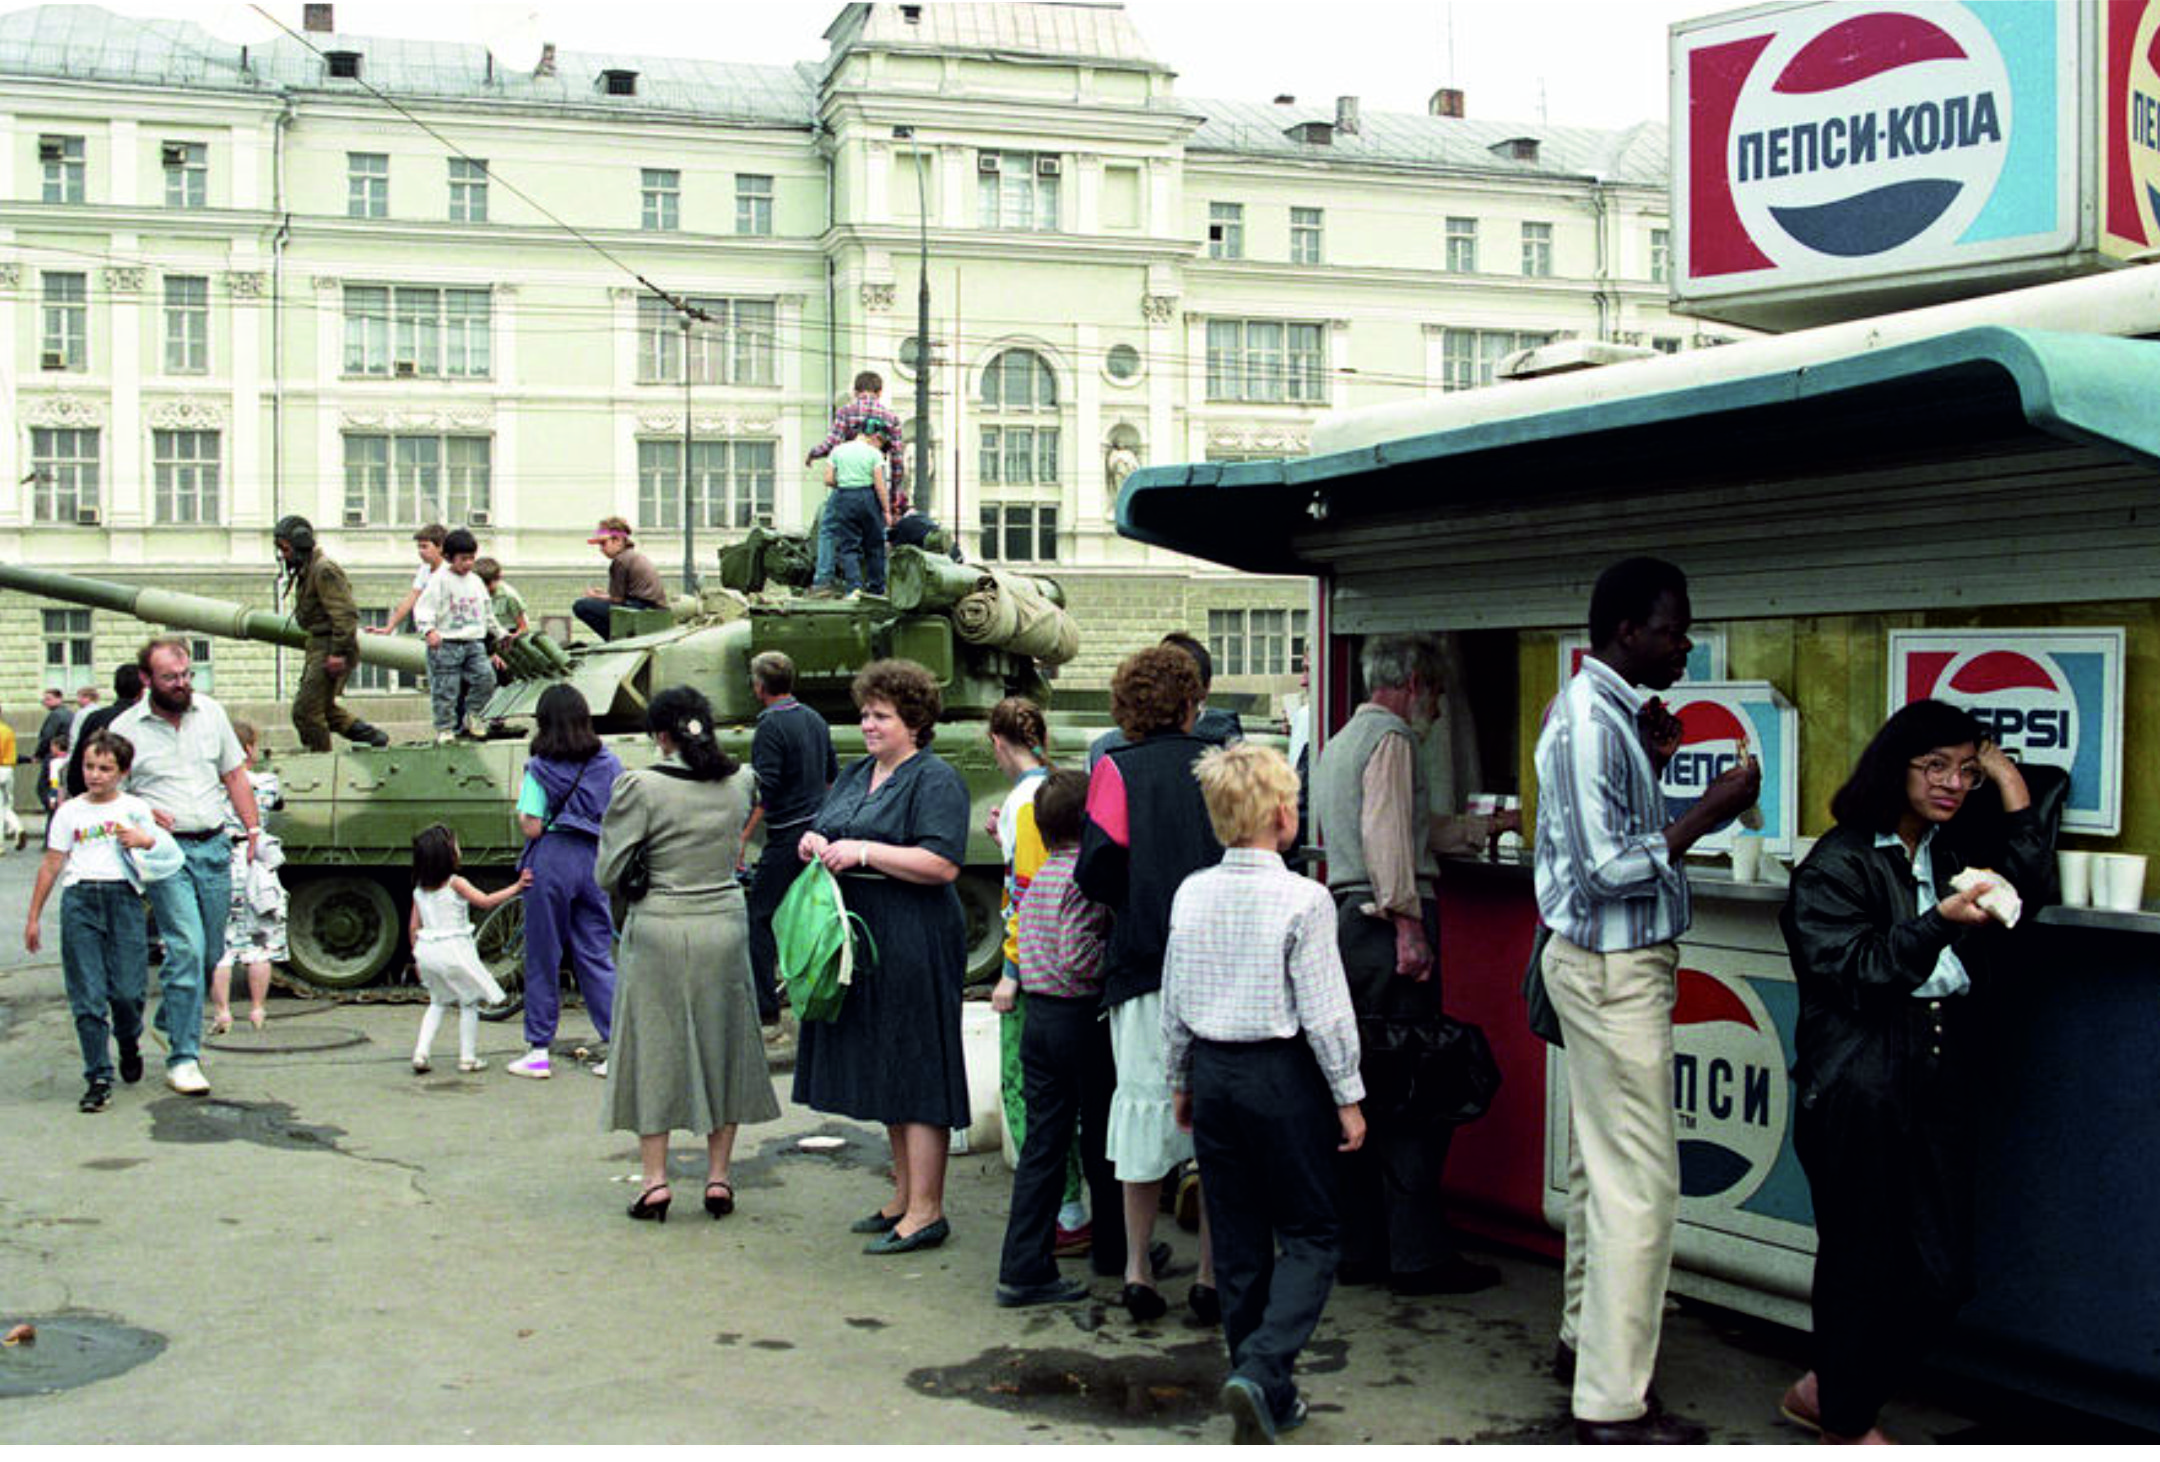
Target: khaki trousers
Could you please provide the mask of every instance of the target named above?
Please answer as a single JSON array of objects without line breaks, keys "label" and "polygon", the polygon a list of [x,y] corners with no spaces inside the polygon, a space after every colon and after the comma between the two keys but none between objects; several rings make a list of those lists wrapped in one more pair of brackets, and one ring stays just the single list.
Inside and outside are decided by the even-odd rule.
[{"label": "khaki trousers", "polygon": [[306,651],[302,676],[292,706],[292,723],[305,750],[326,752],[332,748],[331,733],[346,734],[358,718],[339,703],[338,696],[351,672],[350,665],[344,673],[333,675],[327,667],[328,647],[319,643],[311,643]]},{"label": "khaki trousers", "polygon": [[1657,1356],[1680,1187],[1674,1111],[1672,1019],[1678,951],[1674,943],[1603,954],[1587,951],[1556,935],[1548,943],[1542,966],[1549,997],[1563,1029],[1570,1098],[1569,1183],[1562,1337],[1578,1350],[1572,1414],[1587,1421],[1624,1421],[1642,1416]]}]

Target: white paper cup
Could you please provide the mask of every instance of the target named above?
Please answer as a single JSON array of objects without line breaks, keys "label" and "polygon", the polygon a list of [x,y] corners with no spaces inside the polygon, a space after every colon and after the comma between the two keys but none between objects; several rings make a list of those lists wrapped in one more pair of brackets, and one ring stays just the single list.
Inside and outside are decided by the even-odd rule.
[{"label": "white paper cup", "polygon": [[2143,854],[2101,854],[2095,856],[2094,899],[2095,906],[2118,912],[2135,913],[2142,907],[2147,861]]},{"label": "white paper cup", "polygon": [[2061,889],[2061,904],[2065,907],[2088,907],[2093,901],[2094,894],[2092,855],[2088,851],[2067,850],[2058,852],[2058,866]]},{"label": "white paper cup", "polygon": [[1734,881],[1751,883],[1760,880],[1763,851],[1763,838],[1742,835],[1734,837],[1731,848]]}]

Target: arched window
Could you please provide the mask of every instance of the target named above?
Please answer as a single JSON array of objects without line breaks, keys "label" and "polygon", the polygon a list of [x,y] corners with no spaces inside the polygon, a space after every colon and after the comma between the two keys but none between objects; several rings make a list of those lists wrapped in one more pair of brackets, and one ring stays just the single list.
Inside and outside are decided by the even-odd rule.
[{"label": "arched window", "polygon": [[992,560],[1051,561],[1056,558],[1058,506],[1054,496],[1060,472],[1057,378],[1047,360],[1035,351],[1014,347],[994,357],[982,371],[979,397],[981,445],[978,480],[982,491],[982,557]]}]

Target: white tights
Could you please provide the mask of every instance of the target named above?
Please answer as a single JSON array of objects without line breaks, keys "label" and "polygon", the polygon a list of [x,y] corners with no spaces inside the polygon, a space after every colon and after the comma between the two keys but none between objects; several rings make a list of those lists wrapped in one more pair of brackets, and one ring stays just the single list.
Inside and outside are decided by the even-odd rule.
[{"label": "white tights", "polygon": [[[457,1001],[460,1060],[469,1062],[476,1058],[479,1007],[475,1001]],[[425,1058],[431,1055],[432,1046],[449,1006],[449,1002],[436,998],[431,1000],[422,1021],[415,1049],[416,1057]]]}]

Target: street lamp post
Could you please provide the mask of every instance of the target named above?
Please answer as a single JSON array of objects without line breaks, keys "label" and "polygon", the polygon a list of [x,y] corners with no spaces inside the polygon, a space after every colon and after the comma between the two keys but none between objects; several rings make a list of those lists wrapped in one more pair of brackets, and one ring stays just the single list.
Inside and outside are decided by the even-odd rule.
[{"label": "street lamp post", "polygon": [[[927,232],[928,217],[924,151],[920,147],[914,148],[915,170],[918,188],[919,258],[918,319],[916,362],[916,392],[914,489],[912,495],[926,513],[929,509],[928,483],[930,398],[931,391],[930,296]],[[903,125],[892,128],[895,140],[913,139],[913,127]]]},{"label": "street lamp post", "polygon": [[685,595],[696,596],[700,586],[695,559],[692,478],[692,445],[693,439],[691,355],[692,339],[692,316],[686,312],[681,315],[684,399],[683,446],[681,501],[683,533],[683,582]]}]

